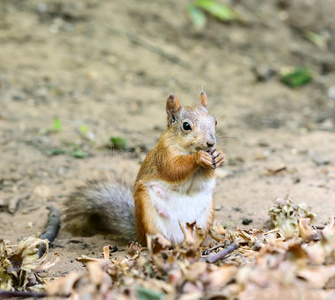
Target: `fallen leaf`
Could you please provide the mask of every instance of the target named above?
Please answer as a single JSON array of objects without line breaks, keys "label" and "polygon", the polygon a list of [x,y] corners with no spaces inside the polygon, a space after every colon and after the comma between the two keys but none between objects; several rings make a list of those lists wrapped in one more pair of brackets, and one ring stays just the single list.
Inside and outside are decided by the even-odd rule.
[{"label": "fallen leaf", "polygon": [[282,172],[287,170],[286,166],[283,164],[281,164],[275,167],[270,168],[266,168],[266,175],[268,176],[272,176],[277,174],[282,173]]},{"label": "fallen leaf", "polygon": [[304,85],[310,82],[313,78],[312,74],[310,70],[306,68],[297,68],[293,70],[282,74],[281,75],[281,80],[283,83],[291,88],[296,88]]},{"label": "fallen leaf", "polygon": [[299,221],[299,233],[305,242],[320,240],[321,236],[320,231],[318,231],[309,226],[310,219],[308,218],[300,218]]}]

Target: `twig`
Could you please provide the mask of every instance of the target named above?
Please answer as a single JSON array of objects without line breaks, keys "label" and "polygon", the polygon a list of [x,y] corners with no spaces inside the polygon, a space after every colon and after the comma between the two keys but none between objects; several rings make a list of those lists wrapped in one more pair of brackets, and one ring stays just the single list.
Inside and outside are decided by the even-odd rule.
[{"label": "twig", "polygon": [[0,290],[0,299],[13,298],[13,297],[20,298],[45,298],[47,295],[47,293],[43,292],[40,293],[36,292],[15,291],[8,291]]},{"label": "twig", "polygon": [[13,214],[16,212],[19,202],[23,199],[25,199],[29,197],[29,194],[27,193],[23,193],[25,194],[18,195],[6,200],[4,199],[0,199],[0,206],[7,206],[7,209],[9,213]]},{"label": "twig", "polygon": [[[56,238],[60,225],[60,219],[58,210],[53,206],[49,206],[51,207],[48,207],[49,211],[49,217],[47,225],[45,231],[38,238],[50,240],[48,241],[51,242]],[[42,257],[46,250],[46,248],[43,244],[39,249],[39,257]]]},{"label": "twig", "polygon": [[235,242],[234,242],[226,248],[213,255],[209,255],[206,260],[209,263],[214,263],[218,261],[223,259],[224,258],[229,254],[231,253],[239,247],[239,244]]},{"label": "twig", "polygon": [[10,199],[8,203],[8,212],[12,214],[14,214],[16,211],[20,201],[23,199],[28,198],[29,195],[27,194],[22,195],[16,196]]},{"label": "twig", "polygon": [[221,244],[214,246],[208,250],[211,252],[217,249],[226,246],[224,244]]}]

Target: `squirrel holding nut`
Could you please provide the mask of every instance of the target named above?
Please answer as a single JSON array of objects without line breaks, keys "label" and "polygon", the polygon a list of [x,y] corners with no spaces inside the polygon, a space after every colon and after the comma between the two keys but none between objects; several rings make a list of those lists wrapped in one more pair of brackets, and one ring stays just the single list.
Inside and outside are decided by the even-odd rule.
[{"label": "squirrel holding nut", "polygon": [[216,142],[215,131],[217,122],[214,115],[207,111],[207,95],[202,91],[200,95],[200,104],[193,106],[182,106],[174,95],[170,95],[166,101],[167,123],[167,128],[163,131],[155,148],[148,153],[140,168],[133,190],[124,182],[116,178],[105,178],[88,181],[86,185],[79,188],[69,196],[65,203],[65,221],[71,232],[90,233],[94,230],[101,230],[111,233],[124,240],[136,240],[145,246],[147,234],[152,235],[160,233],[173,243],[182,243],[185,238],[179,224],[194,223],[203,230],[206,236],[213,223],[214,217],[213,196],[215,181],[214,175],[215,169],[225,162],[223,150],[215,150]]}]

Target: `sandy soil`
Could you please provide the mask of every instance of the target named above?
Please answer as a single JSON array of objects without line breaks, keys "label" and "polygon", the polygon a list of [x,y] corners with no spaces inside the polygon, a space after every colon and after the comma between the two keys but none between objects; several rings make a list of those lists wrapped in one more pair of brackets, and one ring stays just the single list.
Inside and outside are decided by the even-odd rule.
[{"label": "sandy soil", "polygon": [[[122,1],[92,0],[71,2],[64,0],[39,1],[35,0],[21,1],[2,1],[0,5],[0,171],[0,203],[19,198],[19,204],[15,214],[10,214],[4,206],[0,214],[0,236],[14,244],[23,237],[43,231],[48,216],[47,205],[54,205],[61,209],[63,199],[78,185],[105,172],[120,175],[133,182],[145,152],[153,147],[165,125],[165,101],[169,93],[174,92],[183,104],[194,104],[199,98],[199,92],[203,86],[209,98],[209,109],[217,115],[219,133],[226,132],[229,137],[220,140],[218,144],[226,150],[229,161],[217,171],[217,185],[215,197],[216,217],[226,225],[243,227],[242,220],[248,218],[254,221],[246,227],[263,227],[268,218],[267,211],[277,197],[290,196],[296,203],[307,202],[318,214],[318,224],[323,224],[335,211],[335,137],[334,133],[335,99],[335,26],[330,1],[324,1],[319,6],[315,0],[306,8],[303,0],[290,5],[285,1],[244,1],[228,1],[243,17],[244,21],[226,24],[209,17],[204,32],[196,32],[185,11],[189,1]],[[120,244],[108,236],[76,237],[61,229],[52,251],[61,252],[62,260],[54,272],[58,276],[82,266],[74,260],[80,255],[99,256],[105,244]],[[306,86],[293,90],[282,84],[276,75],[269,77],[263,83],[256,80],[255,69],[262,74],[272,70],[278,73],[286,67],[308,66],[314,73],[314,80]],[[129,149],[139,149],[143,154],[131,157],[123,152],[119,157],[105,150],[111,136],[127,138]],[[324,44],[317,46],[303,37],[307,29],[323,36]],[[72,153],[79,149],[88,156],[82,159],[74,158]],[[57,117],[61,123],[61,131],[52,130]],[[65,154],[49,155],[55,149],[67,150]],[[88,134],[81,134],[82,125],[87,128]],[[303,19],[309,14],[318,18]],[[303,6],[306,15],[299,14]]]}]

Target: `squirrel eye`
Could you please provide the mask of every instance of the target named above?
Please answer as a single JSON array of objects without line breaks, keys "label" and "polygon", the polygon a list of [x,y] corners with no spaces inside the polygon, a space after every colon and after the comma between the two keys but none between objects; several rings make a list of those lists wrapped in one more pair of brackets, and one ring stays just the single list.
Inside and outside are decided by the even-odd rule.
[{"label": "squirrel eye", "polygon": [[189,123],[188,122],[184,122],[183,124],[183,128],[185,131],[189,131],[192,130],[192,129]]},{"label": "squirrel eye", "polygon": [[217,124],[217,120],[215,120],[215,127]]}]

